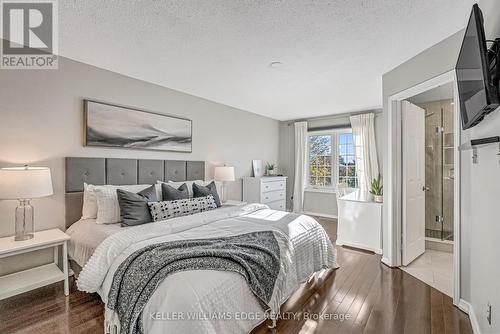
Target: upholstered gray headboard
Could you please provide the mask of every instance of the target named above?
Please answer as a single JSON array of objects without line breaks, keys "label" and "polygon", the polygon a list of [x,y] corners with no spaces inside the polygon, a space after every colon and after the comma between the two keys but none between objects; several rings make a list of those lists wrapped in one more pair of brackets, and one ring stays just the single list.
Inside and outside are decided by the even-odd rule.
[{"label": "upholstered gray headboard", "polygon": [[129,159],[66,157],[66,181],[65,185],[66,193],[66,228],[81,218],[81,213],[83,202],[83,192],[84,182],[89,184],[100,185],[108,184],[113,185],[150,184],[154,184],[157,180],[172,181],[205,180],[205,162],[201,161],[157,160]]}]

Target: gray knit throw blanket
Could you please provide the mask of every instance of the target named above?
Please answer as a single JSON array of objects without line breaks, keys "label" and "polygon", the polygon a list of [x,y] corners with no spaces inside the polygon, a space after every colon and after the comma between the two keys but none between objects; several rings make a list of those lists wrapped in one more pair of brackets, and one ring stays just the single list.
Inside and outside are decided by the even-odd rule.
[{"label": "gray knit throw blanket", "polygon": [[119,332],[123,334],[143,333],[142,312],[146,304],[153,294],[159,284],[170,274],[181,271],[196,270],[208,270],[231,271],[236,272],[244,276],[251,290],[263,304],[268,306],[272,296],[276,280],[280,270],[280,249],[274,233],[270,231],[263,231],[228,237],[166,242],[147,246],[131,254],[119,267],[114,275],[112,284],[108,297],[107,307],[118,315],[120,327]]}]

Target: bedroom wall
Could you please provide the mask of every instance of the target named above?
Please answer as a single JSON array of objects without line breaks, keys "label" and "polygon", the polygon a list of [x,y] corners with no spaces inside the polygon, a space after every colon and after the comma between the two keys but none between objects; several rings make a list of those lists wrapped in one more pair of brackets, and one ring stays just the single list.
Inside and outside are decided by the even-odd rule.
[{"label": "bedroom wall", "polygon": [[[498,240],[500,236],[500,227],[498,215],[498,204],[500,200],[500,157],[496,155],[499,150],[498,145],[490,145],[479,149],[479,164],[472,164],[471,151],[466,152],[463,157],[464,161],[469,167],[470,177],[467,186],[462,185],[462,196],[469,201],[470,213],[468,219],[470,242],[470,297],[469,301],[473,308],[482,333],[500,333],[500,269],[498,256],[500,252],[500,244]],[[500,2],[496,0],[482,0],[479,4],[483,12],[485,23],[485,32],[487,39],[500,38]],[[486,117],[484,121],[472,129],[464,131],[471,139],[493,136],[500,136],[500,108]],[[492,305],[492,326],[487,323],[486,316],[488,302]]]},{"label": "bedroom wall", "polygon": [[[213,177],[213,166],[226,164],[235,167],[236,178],[251,175],[251,159],[258,159],[273,162],[278,161],[279,122],[271,119],[125,76],[61,57],[58,70],[0,70],[0,167],[15,166],[26,164],[51,167],[55,195],[47,198],[33,200],[36,230],[55,228],[64,229],[65,208],[64,201],[64,156],[77,156],[156,159],[202,160],[207,162],[206,178]],[[193,153],[179,153],[123,149],[89,148],[83,146],[83,98],[89,98],[188,118],[193,121]],[[15,201],[0,201],[0,237],[14,234],[14,215]],[[15,258],[0,261],[0,275],[15,270],[33,265],[32,256]],[[228,185],[228,198],[240,200],[242,195],[241,179]],[[40,256],[35,256],[35,262],[40,260]]]},{"label": "bedroom wall", "polygon": [[[291,198],[293,194],[294,176],[295,169],[294,166],[294,121],[285,121],[280,123],[279,168],[288,176],[287,183],[287,208],[292,209]],[[304,195],[304,212],[312,214],[316,214],[328,217],[337,217],[337,200],[335,192],[330,190],[308,189]],[[310,127],[331,126],[350,124],[349,118],[350,114],[341,114],[310,119],[307,120]],[[375,128],[375,132],[379,165],[380,171],[382,171],[383,157],[383,133],[384,129],[383,114],[380,109],[375,111]]]},{"label": "bedroom wall", "polygon": [[[479,148],[479,164],[472,164],[472,151],[462,152],[461,171],[461,237],[460,241],[461,255],[461,298],[472,306],[471,320],[478,333],[500,333],[500,267],[498,263],[500,227],[497,208],[500,197],[500,165],[497,154],[499,146],[491,145]],[[387,100],[389,96],[453,69],[457,59],[463,32],[458,32],[384,75],[383,82],[384,113],[387,113]],[[500,108],[486,117],[484,121],[475,127],[461,132],[461,144],[473,138],[477,138],[500,135]],[[486,38],[492,39],[500,37],[500,2],[496,0],[483,0],[478,2],[484,14]],[[492,326],[486,321],[486,311],[488,302],[492,305]],[[387,167],[387,155],[384,155],[385,165]],[[384,210],[384,222],[388,214]]]}]

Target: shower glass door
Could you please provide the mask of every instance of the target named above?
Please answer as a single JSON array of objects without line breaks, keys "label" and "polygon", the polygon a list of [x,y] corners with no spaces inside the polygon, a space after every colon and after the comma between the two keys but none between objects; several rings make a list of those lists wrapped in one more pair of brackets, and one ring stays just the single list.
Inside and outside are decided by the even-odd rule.
[{"label": "shower glass door", "polygon": [[425,107],[426,113],[426,135],[425,142],[426,164],[426,237],[452,241],[453,239],[453,180],[454,176],[453,123],[453,107],[450,100],[427,103]]}]

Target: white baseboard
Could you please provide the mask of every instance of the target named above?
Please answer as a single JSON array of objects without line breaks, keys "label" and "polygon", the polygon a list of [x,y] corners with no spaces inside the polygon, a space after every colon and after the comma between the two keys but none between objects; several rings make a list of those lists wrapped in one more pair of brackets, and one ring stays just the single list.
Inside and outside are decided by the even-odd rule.
[{"label": "white baseboard", "polygon": [[469,317],[471,324],[472,329],[474,334],[481,334],[481,331],[477,317],[471,304],[468,302],[462,299],[460,299],[458,306],[458,308],[469,315]]},{"label": "white baseboard", "polygon": [[339,246],[347,246],[356,248],[373,252],[377,254],[382,254],[382,249],[378,248],[374,248],[368,247],[365,245],[360,244],[351,242],[346,242],[340,239],[337,239],[335,243]]},{"label": "white baseboard", "polygon": [[301,212],[307,215],[322,217],[336,219],[338,219],[338,217],[337,215],[333,215],[321,213],[310,212],[308,211]]},{"label": "white baseboard", "polygon": [[398,266],[393,265],[389,260],[388,258],[384,257],[382,257],[381,262],[387,266],[391,268],[395,268]]}]

